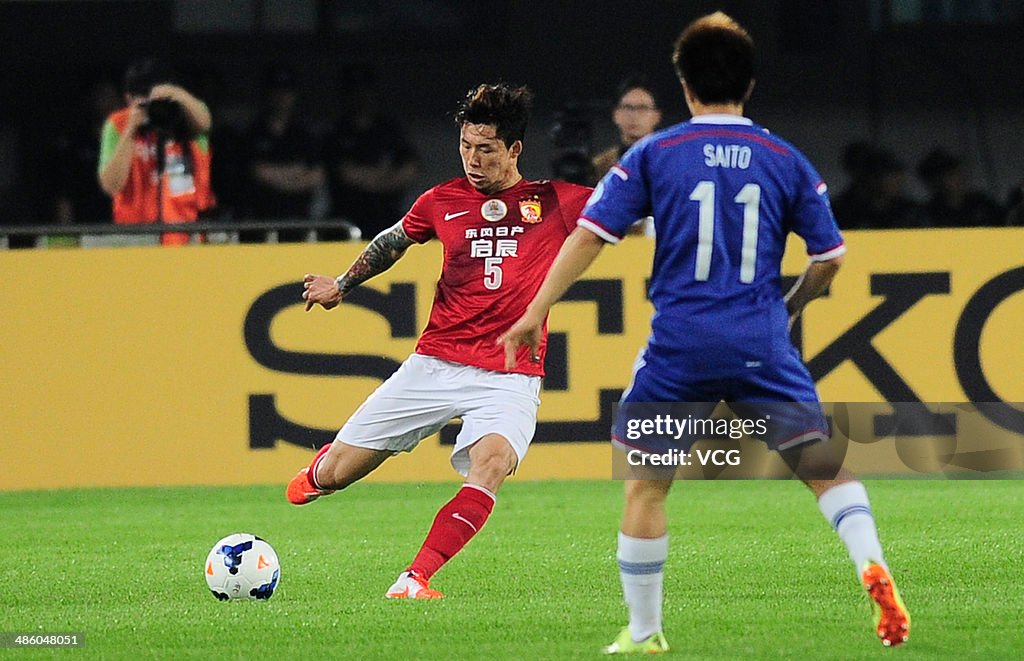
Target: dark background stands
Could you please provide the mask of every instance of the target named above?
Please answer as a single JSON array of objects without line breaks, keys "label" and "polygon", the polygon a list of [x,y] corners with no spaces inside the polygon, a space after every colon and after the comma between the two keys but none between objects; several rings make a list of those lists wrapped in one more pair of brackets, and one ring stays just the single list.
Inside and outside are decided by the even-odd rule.
[{"label": "dark background stands", "polygon": [[396,118],[385,113],[374,75],[369,69],[352,69],[343,75],[338,88],[340,113],[336,120],[336,127],[328,140],[329,181],[333,215],[349,221],[358,226],[364,239],[370,239],[399,220],[406,210],[406,194],[419,172],[420,160],[404,126]]},{"label": "dark background stands", "polygon": [[[889,146],[902,162],[915,163],[937,144],[961,158],[967,186],[1002,202],[1019,184],[1024,167],[1024,57],[1024,0],[977,3],[789,0],[679,0],[638,4],[596,0],[581,14],[581,5],[560,0],[446,0],[428,3],[396,3],[383,0],[257,0],[242,3],[199,0],[0,2],[0,35],[6,72],[0,79],[0,223],[48,223],[54,216],[53,174],[40,156],[79,119],[75,101],[79,80],[103,70],[118,71],[141,54],[153,54],[175,64],[213,110],[213,175],[223,217],[244,218],[245,195],[237,182],[241,147],[234,139],[253,123],[262,89],[262,72],[271,64],[295,70],[308,125],[325,134],[342,112],[337,87],[323,83],[372,61],[381,105],[407,130],[408,140],[423,158],[400,206],[404,212],[412,194],[460,173],[448,158],[434,158],[451,149],[450,100],[478,81],[503,79],[531,84],[539,101],[521,166],[534,177],[549,175],[557,148],[549,132],[557,112],[569,106],[605,109],[588,114],[593,145],[612,145],[618,138],[604,100],[610,86],[632,71],[643,72],[664,104],[662,126],[686,118],[667,53],[680,27],[696,15],[721,8],[749,26],[765,58],[749,113],[761,124],[791,139],[819,168],[834,194],[849,183],[836,156],[854,139]],[[904,196],[924,201],[929,193],[917,177],[904,178]],[[219,88],[215,95],[206,88],[206,78]],[[800,113],[793,112],[793,99],[800,99]]]},{"label": "dark background stands", "polygon": [[1003,223],[1005,211],[992,197],[982,191],[969,189],[962,159],[940,147],[932,150],[918,163],[917,174],[928,190],[929,195],[924,208],[927,224],[931,227],[973,227],[998,225]]},{"label": "dark background stands", "polygon": [[[244,216],[260,220],[283,219],[291,220],[311,218],[314,214],[313,206],[317,191],[325,184],[325,175],[322,159],[322,150],[310,130],[299,106],[300,100],[298,87],[293,72],[281,67],[273,67],[266,74],[261,111],[256,121],[244,137],[242,148],[246,154],[247,193]],[[309,231],[297,230],[282,230],[277,234],[280,241],[304,241]],[[239,239],[243,242],[252,242],[261,240],[260,232],[242,232]]]},{"label": "dark background stands", "polygon": [[842,161],[850,182],[847,188],[832,198],[833,211],[841,229],[885,229],[916,228],[925,226],[926,220],[920,205],[905,193],[905,167],[890,150],[872,146],[864,142],[855,142],[845,147]]}]

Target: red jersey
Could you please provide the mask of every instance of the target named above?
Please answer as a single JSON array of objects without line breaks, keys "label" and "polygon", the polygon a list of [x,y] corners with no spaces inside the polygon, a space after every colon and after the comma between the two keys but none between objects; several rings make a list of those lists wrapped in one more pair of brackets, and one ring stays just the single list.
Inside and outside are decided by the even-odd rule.
[{"label": "red jersey", "polygon": [[[504,348],[495,340],[524,314],[528,305],[538,291],[563,242],[574,228],[592,189],[559,181],[521,181],[514,186],[491,196],[478,192],[463,176],[434,187],[419,197],[402,220],[408,238],[421,244],[435,236],[444,245],[444,260],[428,323],[417,344],[416,353],[504,373]],[[541,362],[530,362],[529,347],[521,347],[513,373],[542,376],[547,337],[546,321],[540,351]]]}]

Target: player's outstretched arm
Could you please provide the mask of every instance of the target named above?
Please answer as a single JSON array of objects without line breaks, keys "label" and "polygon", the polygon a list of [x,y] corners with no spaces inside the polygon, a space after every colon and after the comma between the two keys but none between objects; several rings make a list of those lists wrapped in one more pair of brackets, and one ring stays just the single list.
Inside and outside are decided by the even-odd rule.
[{"label": "player's outstretched arm", "polygon": [[415,242],[407,236],[402,222],[398,221],[395,225],[376,236],[360,254],[344,274],[336,278],[313,274],[305,274],[303,298],[306,302],[306,311],[310,310],[316,303],[327,309],[332,309],[355,287],[372,277],[387,270],[403,256],[407,248]]},{"label": "player's outstretched arm", "polygon": [[843,255],[831,259],[822,261],[811,261],[792,289],[784,296],[789,317],[790,328],[807,303],[823,294],[842,265]]},{"label": "player's outstretched arm", "polygon": [[526,312],[510,329],[498,338],[497,343],[504,345],[507,371],[513,369],[516,363],[516,353],[521,346],[526,345],[531,348],[531,357],[536,357],[543,334],[542,327],[550,309],[582,274],[596,258],[605,244],[604,240],[585,228],[578,227],[569,236],[562,246],[541,287],[529,305]]}]

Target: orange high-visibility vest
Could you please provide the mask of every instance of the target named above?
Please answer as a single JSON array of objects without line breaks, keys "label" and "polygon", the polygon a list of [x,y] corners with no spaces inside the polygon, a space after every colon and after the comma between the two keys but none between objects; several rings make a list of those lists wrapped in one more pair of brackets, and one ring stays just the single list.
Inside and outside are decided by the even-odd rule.
[{"label": "orange high-visibility vest", "polygon": [[[190,141],[187,146],[192,156],[192,172],[187,171],[182,144],[172,140],[165,141],[165,169],[158,179],[156,137],[152,134],[135,137],[129,176],[124,186],[113,198],[113,221],[118,224],[130,224],[164,222],[170,223],[193,222],[198,219],[199,213],[214,206],[214,199],[210,184],[211,157],[207,137],[202,135]],[[124,131],[129,111],[125,108],[110,115],[104,127],[99,168],[104,166]],[[189,243],[188,233],[164,233],[160,242],[165,245],[177,245]]]}]

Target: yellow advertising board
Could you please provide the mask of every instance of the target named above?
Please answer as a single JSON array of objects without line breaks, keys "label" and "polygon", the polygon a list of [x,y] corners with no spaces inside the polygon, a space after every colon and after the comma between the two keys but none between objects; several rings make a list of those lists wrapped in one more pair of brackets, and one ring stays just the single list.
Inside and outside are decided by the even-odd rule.
[{"label": "yellow advertising board", "polygon": [[[0,254],[2,353],[0,360],[0,489],[133,485],[283,483],[311,457],[312,446],[329,441],[350,413],[412,350],[427,319],[441,260],[440,246],[414,247],[393,269],[369,282],[337,310],[303,312],[301,278],[306,272],[340,273],[361,249],[349,244],[283,245],[11,251]],[[849,233],[847,262],[828,295],[810,305],[796,335],[824,400],[850,402],[921,401],[925,402],[1024,401],[1024,364],[1018,335],[1024,326],[1024,230],[980,230]],[[644,293],[653,247],[647,239],[631,239],[605,253],[551,315],[552,339],[536,441],[519,473],[520,479],[611,477],[611,453],[607,440],[611,405],[628,382],[635,357],[645,342],[651,310]],[[370,480],[457,480],[448,462],[450,432],[386,463]],[[787,252],[785,274],[797,276],[806,260],[796,240]]]}]

